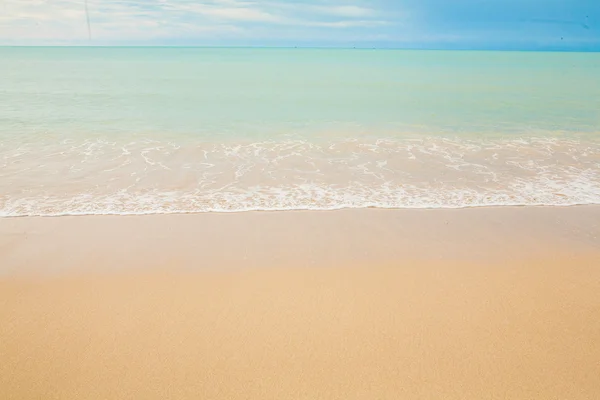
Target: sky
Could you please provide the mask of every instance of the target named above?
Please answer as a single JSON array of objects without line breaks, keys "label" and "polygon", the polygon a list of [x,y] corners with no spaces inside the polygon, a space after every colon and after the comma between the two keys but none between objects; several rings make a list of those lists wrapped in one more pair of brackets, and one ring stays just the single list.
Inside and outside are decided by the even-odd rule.
[{"label": "sky", "polygon": [[286,0],[87,0],[87,14],[85,0],[0,0],[0,45],[127,45],[234,46],[365,47],[390,48],[543,50],[600,51],[600,0]]}]

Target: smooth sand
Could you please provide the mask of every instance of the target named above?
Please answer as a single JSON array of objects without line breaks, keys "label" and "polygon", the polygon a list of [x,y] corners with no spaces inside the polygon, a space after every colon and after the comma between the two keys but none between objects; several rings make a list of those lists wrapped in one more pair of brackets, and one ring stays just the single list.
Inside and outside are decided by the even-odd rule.
[{"label": "smooth sand", "polygon": [[600,207],[567,208],[514,208],[447,210],[348,210],[332,212],[297,212],[118,217],[0,218],[0,399],[405,399],[600,399]]}]

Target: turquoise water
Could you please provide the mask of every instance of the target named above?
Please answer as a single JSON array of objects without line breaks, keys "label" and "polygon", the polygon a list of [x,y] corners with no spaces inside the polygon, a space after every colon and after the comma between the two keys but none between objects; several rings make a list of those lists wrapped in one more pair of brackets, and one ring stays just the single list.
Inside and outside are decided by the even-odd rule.
[{"label": "turquoise water", "polygon": [[309,49],[111,48],[0,48],[0,216],[32,215],[228,211],[275,209],[325,209],[349,207],[454,207],[527,204],[563,205],[600,203],[600,53],[467,52]]}]

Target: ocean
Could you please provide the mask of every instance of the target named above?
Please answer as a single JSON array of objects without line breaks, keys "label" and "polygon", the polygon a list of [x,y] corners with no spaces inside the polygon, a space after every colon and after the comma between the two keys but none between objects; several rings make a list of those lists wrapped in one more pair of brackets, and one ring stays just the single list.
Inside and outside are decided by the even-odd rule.
[{"label": "ocean", "polygon": [[324,210],[346,208],[453,208],[487,206],[600,204],[600,53],[422,51],[351,49],[19,47],[0,47],[0,216],[229,212],[259,210]]}]

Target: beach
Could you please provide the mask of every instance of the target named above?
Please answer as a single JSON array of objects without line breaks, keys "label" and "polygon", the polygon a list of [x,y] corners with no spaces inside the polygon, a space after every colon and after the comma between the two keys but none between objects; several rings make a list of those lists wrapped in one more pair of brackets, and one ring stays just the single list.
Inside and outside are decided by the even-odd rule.
[{"label": "beach", "polygon": [[99,399],[433,399],[596,400],[600,396],[600,113],[600,53],[310,48],[156,47],[57,47],[0,47],[0,387],[0,400]]},{"label": "beach", "polygon": [[600,206],[570,207],[516,207],[404,210],[373,209],[124,216],[32,217],[0,218],[0,399],[131,399],[198,399],[333,398],[362,399],[442,398],[447,399],[595,399],[600,393]]}]

